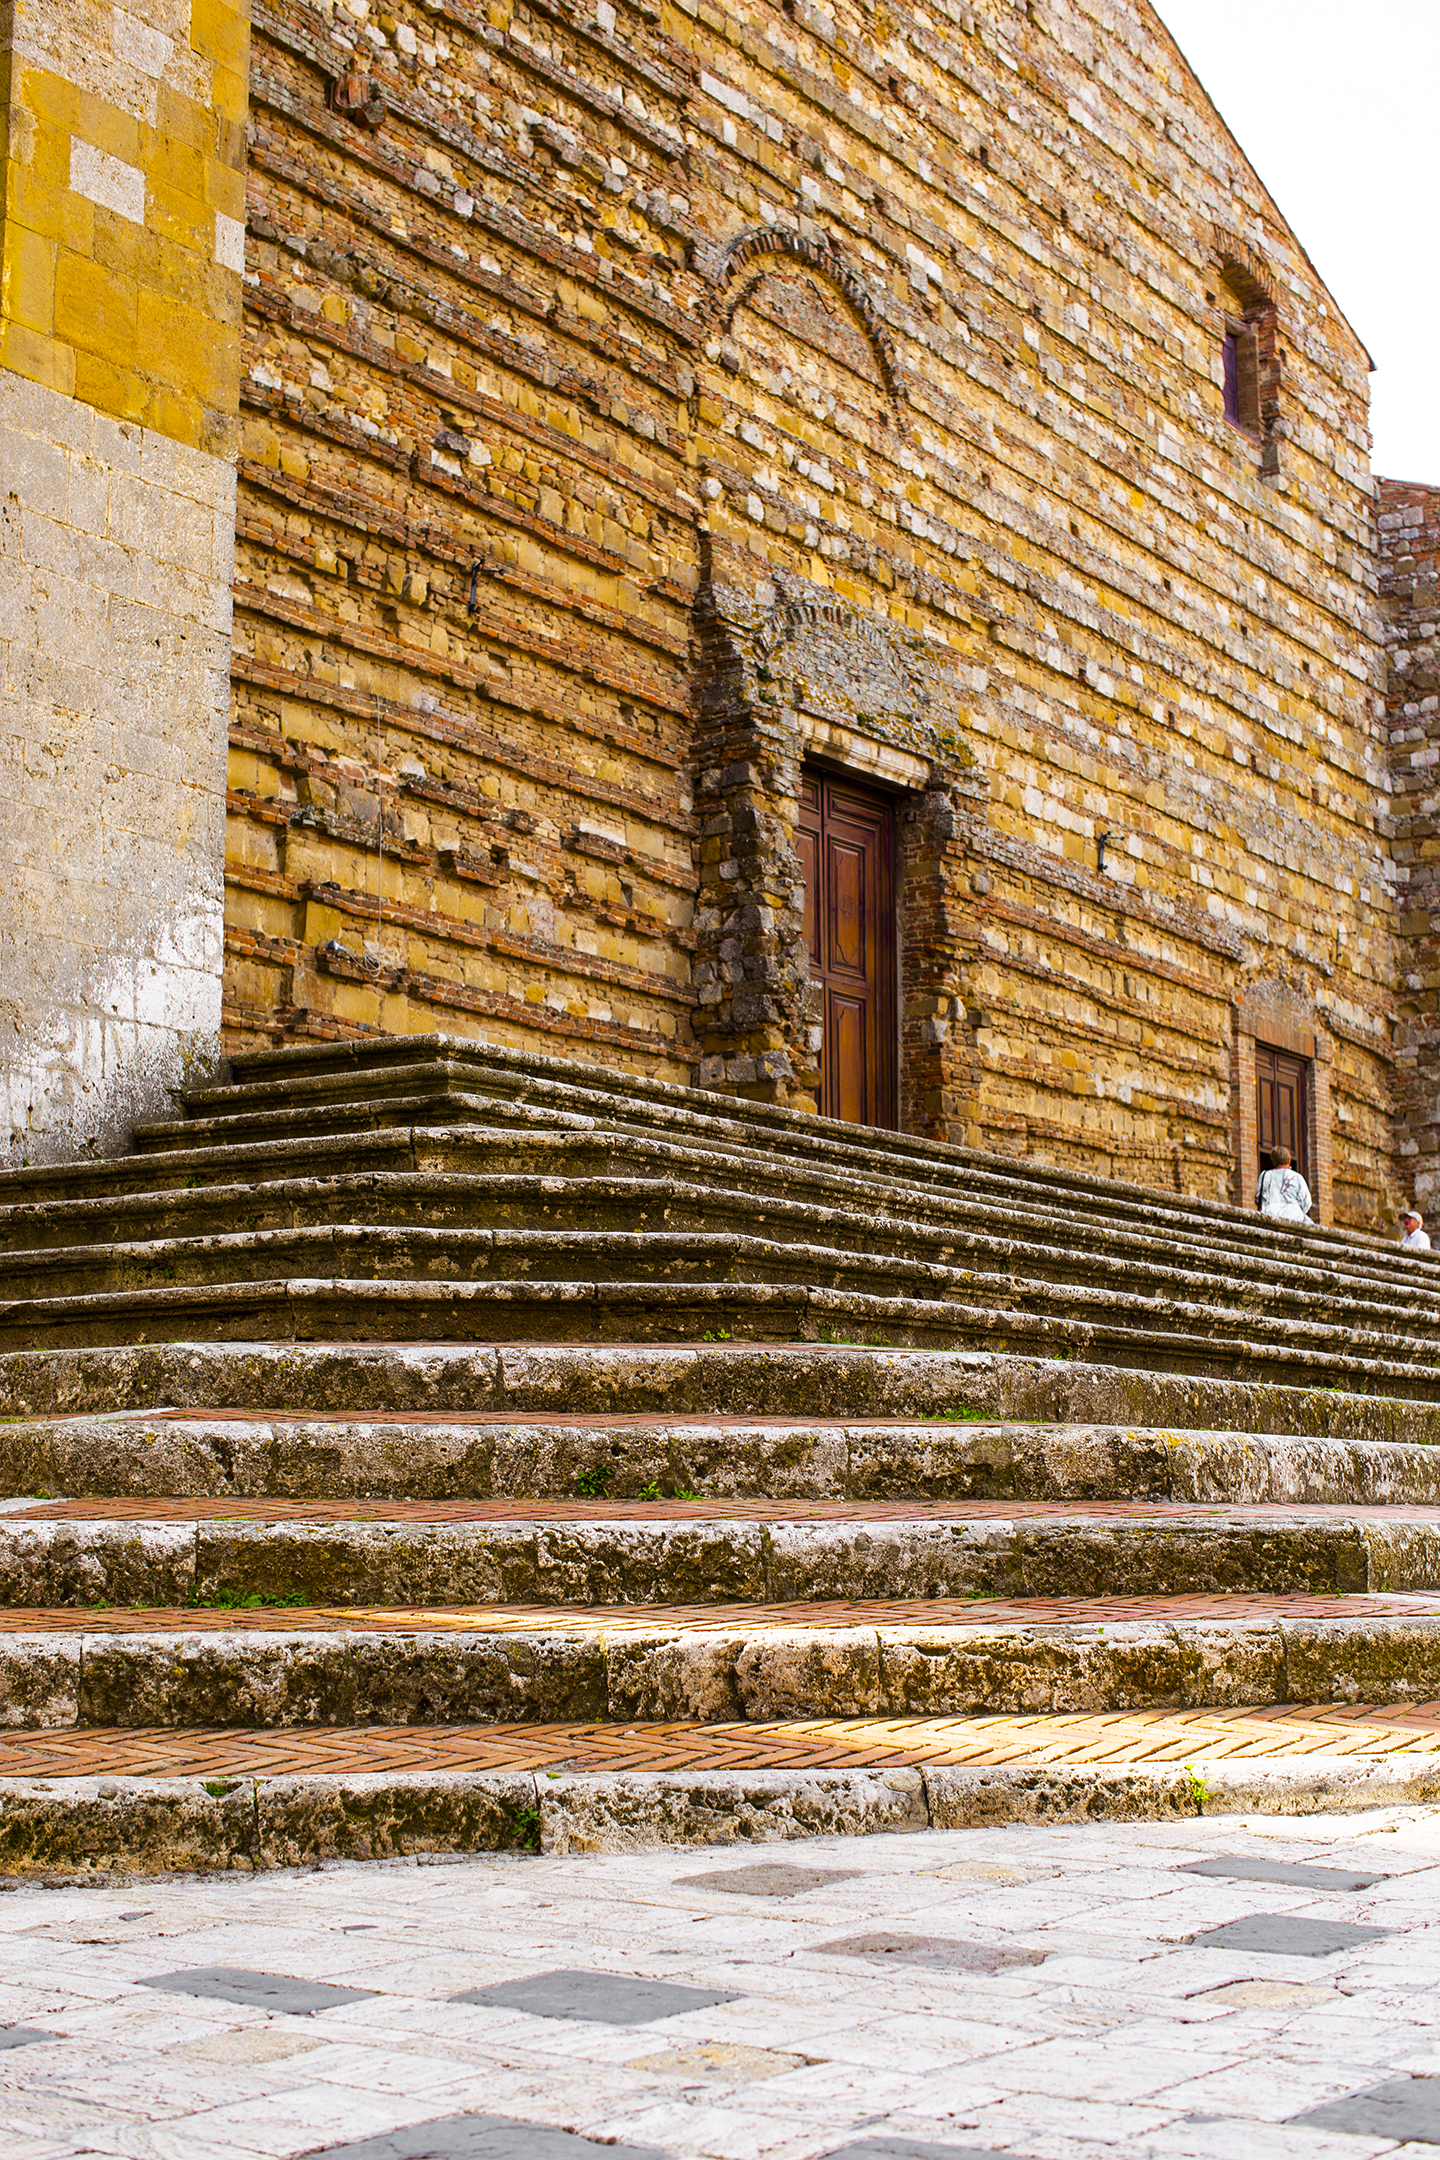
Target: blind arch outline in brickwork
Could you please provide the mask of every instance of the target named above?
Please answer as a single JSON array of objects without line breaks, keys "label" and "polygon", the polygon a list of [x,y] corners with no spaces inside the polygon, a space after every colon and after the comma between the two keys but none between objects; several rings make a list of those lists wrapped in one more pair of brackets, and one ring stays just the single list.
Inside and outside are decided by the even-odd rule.
[{"label": "blind arch outline in brickwork", "polygon": [[[834,248],[781,227],[750,228],[730,242],[721,255],[716,274],[717,298],[714,327],[723,334],[758,279],[768,257],[788,258],[826,281],[839,293],[857,318],[876,358],[884,389],[900,422],[905,400],[904,379],[896,347],[864,282],[848,267]],[[743,279],[744,272],[754,263],[762,266],[755,279]]]}]

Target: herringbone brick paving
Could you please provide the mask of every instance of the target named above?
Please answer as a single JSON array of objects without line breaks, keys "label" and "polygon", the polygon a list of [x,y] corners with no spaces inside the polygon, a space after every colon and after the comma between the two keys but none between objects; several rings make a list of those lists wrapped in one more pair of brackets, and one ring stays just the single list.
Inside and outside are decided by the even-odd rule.
[{"label": "herringbone brick paving", "polygon": [[391,1607],[12,1607],[0,1611],[0,1633],[109,1633],[231,1630],[306,1631],[604,1632],[610,1636],[651,1632],[721,1633],[738,1629],[750,1637],[767,1627],[795,1629],[1035,1626],[1218,1620],[1224,1623],[1319,1619],[1440,1619],[1440,1593],[1294,1594],[1261,1595],[1239,1592],[1152,1597],[818,1601],[778,1605],[711,1605]]},{"label": "herringbone brick paving", "polygon": [[634,1728],[586,1724],[320,1728],[269,1732],[246,1730],[94,1729],[0,1734],[0,1777],[39,1779],[78,1777],[265,1777],[447,1771],[627,1772],[744,1771],[955,1765],[1202,1763],[1215,1760],[1440,1755],[1439,1702],[1415,1704],[1146,1711],[1104,1714],[1002,1715],[924,1719],[882,1718],[698,1725],[660,1723]]},{"label": "herringbone brick paving", "polygon": [[[1394,1521],[1395,1509],[1381,1505],[1340,1503],[993,1500],[843,1501],[725,1500],[471,1500],[431,1501],[214,1498],[108,1498],[101,1496],[4,1504],[4,1521],[54,1520],[297,1522],[393,1521],[404,1522],[668,1523],[674,1520],[779,1523],[1017,1519],[1061,1522],[1077,1520],[1193,1522],[1223,1518],[1254,1522],[1282,1519]],[[1440,1522],[1440,1508],[1405,1505],[1407,1521]]]}]

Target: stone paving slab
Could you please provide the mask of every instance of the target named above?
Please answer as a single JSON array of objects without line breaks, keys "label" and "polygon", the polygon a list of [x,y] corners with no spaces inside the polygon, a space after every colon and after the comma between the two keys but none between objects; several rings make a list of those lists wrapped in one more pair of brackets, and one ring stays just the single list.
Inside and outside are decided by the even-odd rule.
[{"label": "stone paving slab", "polygon": [[[1345,1817],[1282,1817],[1255,1809],[1220,1820],[1004,1825],[808,1842],[817,1881],[799,1895],[716,1894],[751,1853],[608,1852],[450,1858],[445,1865],[332,1863],[313,1871],[121,1885],[17,1886],[0,1903],[0,2012],[53,2036],[8,2059],[5,2132],[27,2154],[163,2154],[163,2160],[248,2160],[358,2144],[368,2160],[400,2160],[430,2150],[421,2127],[501,2120],[680,2160],[818,2160],[822,2154],[973,2151],[1056,2160],[1374,2160],[1423,2152],[1435,2121],[1440,1810],[1405,1806]],[[563,1968],[693,1989],[724,1999],[630,2030],[452,1999]],[[370,1997],[296,2020],[225,2000],[163,1996],[142,1983],[156,1972],[217,1965],[374,1990]],[[1194,1945],[1192,1937],[1264,1909],[1289,1917],[1393,1931],[1319,1958]],[[1186,1864],[1229,1853],[1380,1871],[1388,1879],[1359,1895],[1201,1879]],[[955,1971],[886,1964],[836,1946],[880,1931],[925,1932],[1039,1960]],[[470,2160],[565,2152],[512,2140],[469,2148]]]}]

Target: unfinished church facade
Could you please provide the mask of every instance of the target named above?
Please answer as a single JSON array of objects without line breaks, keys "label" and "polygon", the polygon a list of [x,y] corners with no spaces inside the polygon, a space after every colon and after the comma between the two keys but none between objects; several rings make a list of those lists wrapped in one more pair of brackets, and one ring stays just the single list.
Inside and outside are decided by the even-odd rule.
[{"label": "unfinished church facade", "polygon": [[[1424,697],[1424,489],[1378,504],[1368,466],[1367,353],[1146,0],[931,0],[915,9],[777,0],[254,0],[199,0],[136,0],[133,9],[14,0],[7,83],[5,404],[8,565],[6,752],[23,783],[2,927],[11,1160],[97,1142],[220,1049],[371,1031],[464,1033],[1243,1203],[1265,1146],[1290,1143],[1327,1219],[1381,1229],[1435,1163],[1435,997],[1424,786],[1436,699]],[[1387,691],[1380,543],[1405,668]]]}]

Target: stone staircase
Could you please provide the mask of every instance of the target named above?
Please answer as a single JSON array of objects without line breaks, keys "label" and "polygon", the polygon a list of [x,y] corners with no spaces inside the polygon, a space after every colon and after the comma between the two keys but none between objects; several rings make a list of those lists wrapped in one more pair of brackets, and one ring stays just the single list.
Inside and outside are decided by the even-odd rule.
[{"label": "stone staircase", "polygon": [[261,1865],[347,1852],[785,1836],[1053,1814],[1354,1805],[1440,1795],[1440,1263],[1332,1230],[1291,1231],[1229,1209],[472,1043],[409,1037],[257,1053],[137,1136],[132,1154],[0,1176],[0,1863],[14,1870]]}]

